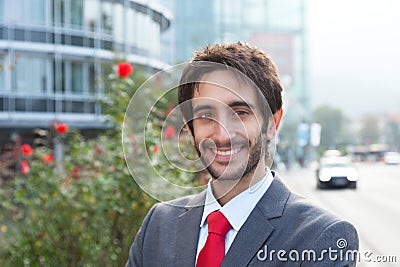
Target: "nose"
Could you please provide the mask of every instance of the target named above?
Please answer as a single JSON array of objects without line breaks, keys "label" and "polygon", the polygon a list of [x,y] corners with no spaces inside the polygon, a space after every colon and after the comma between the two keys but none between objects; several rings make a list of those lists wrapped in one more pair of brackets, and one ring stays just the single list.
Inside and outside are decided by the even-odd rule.
[{"label": "nose", "polygon": [[212,137],[215,142],[221,144],[225,144],[230,143],[233,138],[234,140],[235,135],[235,131],[233,129],[232,125],[226,122],[216,121],[215,121],[213,123],[212,133]]}]

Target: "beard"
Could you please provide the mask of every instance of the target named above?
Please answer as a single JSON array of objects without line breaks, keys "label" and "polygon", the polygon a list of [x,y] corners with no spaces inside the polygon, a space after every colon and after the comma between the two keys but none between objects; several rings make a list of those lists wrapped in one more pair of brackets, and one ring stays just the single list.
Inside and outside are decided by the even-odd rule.
[{"label": "beard", "polygon": [[[205,141],[201,144],[203,152],[207,149],[212,147],[217,148],[226,148],[233,147],[241,145],[249,149],[249,153],[248,157],[247,162],[240,163],[237,167],[233,166],[231,162],[226,162],[226,164],[221,164],[226,166],[226,169],[220,173],[216,168],[212,166],[213,162],[208,159],[204,156],[203,157],[198,144],[195,141],[195,147],[198,155],[210,174],[214,179],[227,180],[237,180],[253,172],[257,166],[260,160],[262,155],[262,150],[267,151],[267,143],[265,139],[261,134],[255,138],[252,147],[248,141],[234,141],[223,144],[217,143],[210,141]],[[231,173],[229,173],[229,168],[233,169]]]}]

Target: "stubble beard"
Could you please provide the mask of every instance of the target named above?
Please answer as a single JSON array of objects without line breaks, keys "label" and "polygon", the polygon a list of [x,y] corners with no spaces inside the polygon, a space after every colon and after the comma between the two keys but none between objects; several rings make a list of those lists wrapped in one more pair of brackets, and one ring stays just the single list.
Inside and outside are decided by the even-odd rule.
[{"label": "stubble beard", "polygon": [[[254,140],[254,144],[251,148],[247,141],[247,146],[250,150],[249,156],[247,161],[240,165],[234,173],[230,174],[226,173],[226,169],[221,174],[214,168],[212,166],[213,163],[206,159],[205,157],[201,156],[201,152],[196,142],[195,147],[198,155],[205,166],[207,166],[207,170],[214,179],[225,180],[238,180],[242,178],[251,174],[256,168],[261,158],[263,149],[268,153],[266,149],[267,145],[265,138],[264,139],[261,134]],[[228,168],[232,167],[232,163],[227,162],[226,167]],[[230,144],[225,144],[221,146],[216,147],[229,147],[232,145]]]}]

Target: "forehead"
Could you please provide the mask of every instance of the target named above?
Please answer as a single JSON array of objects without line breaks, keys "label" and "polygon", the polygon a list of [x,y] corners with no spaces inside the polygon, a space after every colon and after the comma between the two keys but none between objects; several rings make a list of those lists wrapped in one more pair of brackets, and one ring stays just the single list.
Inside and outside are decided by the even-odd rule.
[{"label": "forehead", "polygon": [[[256,106],[257,103],[256,90],[250,83],[250,81],[246,81],[244,75],[228,70],[219,70],[204,74],[201,78],[197,88],[194,90],[192,100],[193,104],[210,100],[215,100],[215,102],[221,102],[226,104],[239,101],[240,102],[246,102],[250,106]],[[243,78],[239,76],[240,74]]]}]

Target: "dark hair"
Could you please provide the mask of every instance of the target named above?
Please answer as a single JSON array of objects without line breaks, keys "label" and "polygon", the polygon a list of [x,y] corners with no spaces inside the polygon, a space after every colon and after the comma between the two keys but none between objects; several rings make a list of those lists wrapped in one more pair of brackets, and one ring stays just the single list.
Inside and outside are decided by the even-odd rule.
[{"label": "dark hair", "polygon": [[[220,69],[233,69],[237,70],[249,78],[256,85],[266,101],[262,101],[263,105],[268,104],[270,111],[274,115],[282,106],[282,87],[277,69],[270,56],[260,49],[241,42],[231,44],[223,44],[209,45],[200,51],[196,51],[194,56],[190,63],[184,68],[179,85],[178,94],[179,105],[193,97],[194,89],[198,86],[198,82],[204,74]],[[192,114],[191,105],[181,105],[184,118],[188,121],[188,125],[193,134],[193,127],[191,121]],[[211,64],[213,63],[221,63],[219,64]]]}]

